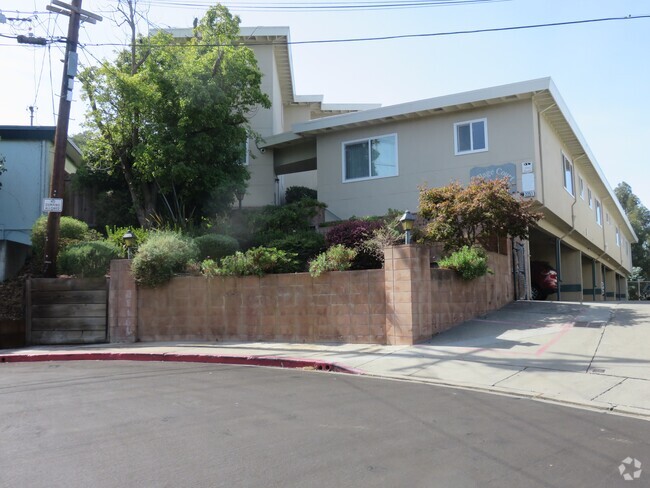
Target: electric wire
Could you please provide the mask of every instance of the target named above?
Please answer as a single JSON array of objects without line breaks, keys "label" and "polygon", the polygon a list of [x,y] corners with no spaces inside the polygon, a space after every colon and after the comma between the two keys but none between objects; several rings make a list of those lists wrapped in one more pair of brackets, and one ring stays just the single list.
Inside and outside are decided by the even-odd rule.
[{"label": "electric wire", "polygon": [[[511,31],[534,29],[607,22],[637,20],[650,18],[650,13],[641,15],[630,15],[619,17],[610,17],[556,22],[515,26],[463,30],[413,34],[403,34],[371,37],[328,39],[297,41],[290,41],[283,43],[289,45],[300,45],[365,42],[419,38],[452,36]],[[232,44],[204,43],[192,45],[184,43],[178,43],[174,42],[150,47],[172,47],[183,48],[206,47],[224,47]],[[125,43],[86,43],[86,46],[99,47],[104,46],[127,47],[131,44]],[[276,45],[278,41],[261,41],[246,43],[250,45]]]},{"label": "electric wire", "polygon": [[[510,0],[432,0],[418,1],[410,0],[404,1],[393,0],[385,2],[378,1],[368,2],[321,2],[300,4],[293,2],[275,2],[271,3],[251,2],[224,2],[225,6],[234,11],[281,12],[320,12],[353,11],[369,11],[439,7],[479,4],[512,1]],[[149,5],[164,8],[181,8],[192,9],[212,6],[212,2],[199,3],[191,2],[151,0]]]}]

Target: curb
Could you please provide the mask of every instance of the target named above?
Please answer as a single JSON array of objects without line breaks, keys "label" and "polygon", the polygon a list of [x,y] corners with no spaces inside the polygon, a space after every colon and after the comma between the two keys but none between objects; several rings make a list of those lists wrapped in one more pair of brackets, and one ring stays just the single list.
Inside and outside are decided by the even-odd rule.
[{"label": "curb", "polygon": [[41,362],[56,361],[115,360],[138,361],[179,362],[242,365],[285,368],[313,368],[314,370],[359,375],[364,373],[360,370],[340,365],[336,363],[319,360],[302,359],[268,356],[205,355],[201,354],[153,353],[97,352],[87,353],[55,353],[33,354],[0,355],[0,363]]},{"label": "curb", "polygon": [[650,411],[645,411],[637,407],[629,407],[617,404],[601,404],[564,399],[547,395],[542,393],[528,392],[495,387],[488,387],[458,382],[459,383],[428,378],[424,378],[401,375],[389,375],[378,373],[374,373],[362,372],[364,377],[407,382],[431,385],[442,387],[510,397],[512,398],[532,400],[566,407],[621,416],[637,418],[643,420],[650,421]]}]

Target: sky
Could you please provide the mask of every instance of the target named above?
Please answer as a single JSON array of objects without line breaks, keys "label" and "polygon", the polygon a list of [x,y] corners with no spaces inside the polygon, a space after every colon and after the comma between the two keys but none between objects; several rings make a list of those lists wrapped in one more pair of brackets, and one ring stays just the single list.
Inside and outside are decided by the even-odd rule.
[{"label": "sky", "polygon": [[[327,2],[311,0],[238,0],[222,3],[242,19],[241,26],[290,26],[292,42],[339,40],[344,42],[299,44],[291,45],[296,95],[324,95],[324,103],[378,103],[388,105],[549,76],[551,76],[611,187],[625,180],[645,206],[650,206],[650,168],[645,144],[650,138],[650,65],[650,16],[650,4],[641,0],[336,0]],[[58,41],[46,46],[29,46],[15,42],[18,34],[49,38],[67,35],[67,17],[46,12],[44,0],[0,0],[0,11],[8,20],[0,25],[0,125],[30,125],[29,106],[35,106],[34,125],[55,125],[64,45]],[[112,59],[117,48],[103,45],[127,41],[125,30],[114,21],[118,0],[84,0],[81,7],[104,17],[102,23],[81,25],[79,61],[86,66],[104,58]],[[206,0],[137,0],[143,14],[140,27],[144,34],[149,27],[191,27],[194,17],[201,17],[212,3]],[[451,32],[537,25],[630,16],[628,19],[456,35],[438,35]],[[74,95],[69,134],[82,131],[85,109],[77,86]],[[350,41],[356,39],[417,35],[387,40]]]}]

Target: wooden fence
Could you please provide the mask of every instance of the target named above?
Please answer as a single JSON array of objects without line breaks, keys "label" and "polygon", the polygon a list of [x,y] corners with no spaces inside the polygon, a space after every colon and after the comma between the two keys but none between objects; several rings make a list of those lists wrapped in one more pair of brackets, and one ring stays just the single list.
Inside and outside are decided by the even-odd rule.
[{"label": "wooden fence", "polygon": [[28,279],[26,286],[27,301],[26,314],[27,343],[35,345],[74,344],[86,344],[107,342],[107,301],[108,287],[106,278],[94,279],[50,279]]}]

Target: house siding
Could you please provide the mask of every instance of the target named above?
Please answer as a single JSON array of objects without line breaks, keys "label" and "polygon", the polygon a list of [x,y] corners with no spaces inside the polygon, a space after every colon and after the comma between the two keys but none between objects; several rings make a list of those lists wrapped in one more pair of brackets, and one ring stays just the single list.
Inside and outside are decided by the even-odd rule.
[{"label": "house siding", "polygon": [[[442,186],[454,181],[466,184],[470,182],[470,171],[474,168],[515,163],[518,188],[521,184],[521,162],[534,160],[534,135],[532,117],[532,101],[520,101],[482,109],[428,117],[422,119],[382,124],[367,128],[350,130],[319,136],[317,146],[319,198],[328,204],[331,211],[343,219],[354,215],[384,215],[389,208],[418,208],[418,187],[424,185],[431,187]],[[342,144],[347,141],[377,136],[396,133],[398,148],[398,176],[358,181],[342,182]],[[454,149],[454,123],[487,117],[489,151],[456,156]]]}]

